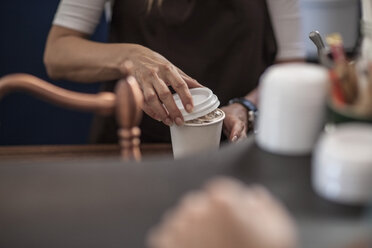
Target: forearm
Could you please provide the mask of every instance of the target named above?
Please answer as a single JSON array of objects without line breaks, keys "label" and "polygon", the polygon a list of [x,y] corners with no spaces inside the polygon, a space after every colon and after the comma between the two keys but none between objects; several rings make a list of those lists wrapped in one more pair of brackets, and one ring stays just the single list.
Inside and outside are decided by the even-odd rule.
[{"label": "forearm", "polygon": [[108,80],[112,80],[120,78],[122,74],[120,68],[123,63],[130,55],[132,51],[137,45],[129,44],[107,44],[90,41],[86,39],[81,35],[59,34],[57,26],[57,30],[52,30],[50,35],[49,35],[44,56],[44,62],[50,77],[58,79],[66,79],[81,82],[94,82]]}]

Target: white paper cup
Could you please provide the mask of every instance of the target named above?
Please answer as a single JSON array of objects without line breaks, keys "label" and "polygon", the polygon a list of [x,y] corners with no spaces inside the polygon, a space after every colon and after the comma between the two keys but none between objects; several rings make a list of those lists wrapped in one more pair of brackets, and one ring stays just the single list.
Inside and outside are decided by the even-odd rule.
[{"label": "white paper cup", "polygon": [[223,111],[220,111],[224,114],[217,119],[212,122],[208,123],[198,124],[190,124],[186,123],[182,126],[172,125],[170,128],[173,153],[175,159],[179,158],[204,151],[211,150],[217,150],[219,147],[223,122],[225,115]]},{"label": "white paper cup", "polygon": [[[222,115],[217,117],[216,119],[211,122],[201,124],[191,123],[186,123],[182,126],[178,126],[174,125],[170,127],[173,152],[174,158],[178,158],[208,150],[214,150],[219,148],[222,126],[225,115],[221,109]],[[220,103],[217,96],[208,88],[195,88],[190,90],[194,105],[194,110],[189,114],[185,109],[178,94],[174,94],[173,97],[177,106],[181,112],[185,121],[194,120],[213,112],[217,109]]]},{"label": "white paper cup", "polygon": [[282,64],[273,66],[266,71],[261,78],[259,89],[259,107],[257,143],[263,149],[275,153],[287,155],[298,155],[307,154],[311,152],[322,129],[325,113],[328,76],[326,69],[316,65],[301,63],[293,63],[289,64]]}]

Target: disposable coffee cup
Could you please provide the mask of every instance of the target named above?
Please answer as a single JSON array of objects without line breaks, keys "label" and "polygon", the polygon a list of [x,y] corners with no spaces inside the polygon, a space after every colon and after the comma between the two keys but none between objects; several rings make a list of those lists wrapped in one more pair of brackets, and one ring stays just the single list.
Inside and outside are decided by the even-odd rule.
[{"label": "disposable coffee cup", "polygon": [[183,116],[185,122],[183,126],[172,125],[170,128],[173,153],[175,159],[209,150],[215,150],[219,148],[220,141],[223,121],[225,115],[223,111],[217,108],[220,103],[216,95],[208,88],[194,88],[196,89],[189,89],[193,99],[194,109],[192,113],[188,113],[184,108],[178,94],[173,95],[175,101]]},{"label": "disposable coffee cup", "polygon": [[269,68],[261,77],[259,89],[259,101],[260,113],[258,117],[258,126],[257,143],[263,149],[273,153],[288,155],[300,155],[309,154],[312,150],[315,143],[324,126],[326,101],[328,80],[328,74],[326,69],[316,65],[301,63],[277,64]]}]

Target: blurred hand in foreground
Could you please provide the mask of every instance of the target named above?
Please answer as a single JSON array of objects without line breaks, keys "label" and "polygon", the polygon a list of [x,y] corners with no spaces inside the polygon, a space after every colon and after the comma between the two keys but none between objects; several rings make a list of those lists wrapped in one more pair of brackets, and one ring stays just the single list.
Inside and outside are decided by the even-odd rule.
[{"label": "blurred hand in foreground", "polygon": [[189,193],[183,198],[175,209],[167,212],[161,224],[151,231],[148,240],[148,246],[151,248],[203,248],[292,248],[296,247],[296,233],[294,223],[285,208],[266,190],[261,186],[246,187],[234,179],[223,178],[213,180],[206,185],[203,190]]}]

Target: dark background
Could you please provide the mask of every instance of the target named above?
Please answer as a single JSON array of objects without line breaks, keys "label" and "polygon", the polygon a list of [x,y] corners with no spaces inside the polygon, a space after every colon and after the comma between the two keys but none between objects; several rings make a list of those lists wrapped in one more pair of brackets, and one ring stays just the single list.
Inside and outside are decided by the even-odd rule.
[{"label": "dark background", "polygon": [[[72,82],[51,80],[47,75],[43,62],[43,54],[47,36],[56,10],[58,6],[59,0],[0,0],[0,77],[12,73],[29,73],[64,88],[80,92],[93,93],[98,91],[100,84],[81,84]],[[0,100],[0,145],[56,144],[78,144],[87,143],[91,124],[92,114],[63,109],[22,93],[11,93]],[[103,17],[93,37],[96,41],[104,41],[107,33],[107,27]]]}]

